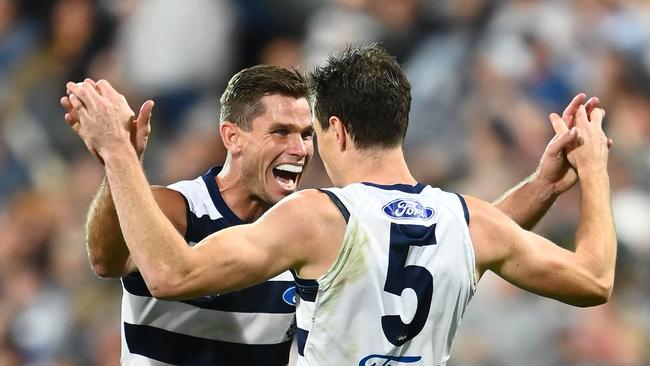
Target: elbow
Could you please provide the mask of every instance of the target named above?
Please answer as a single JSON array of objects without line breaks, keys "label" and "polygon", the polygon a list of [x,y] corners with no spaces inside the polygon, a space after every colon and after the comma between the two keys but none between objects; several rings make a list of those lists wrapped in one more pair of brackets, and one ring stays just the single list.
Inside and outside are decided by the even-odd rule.
[{"label": "elbow", "polygon": [[91,268],[95,274],[99,277],[104,278],[118,278],[126,275],[124,268],[116,268],[116,266],[112,265],[107,261],[106,261],[101,258],[90,256],[90,262]]},{"label": "elbow", "polygon": [[190,298],[187,294],[187,290],[184,285],[186,282],[183,275],[175,274],[171,274],[167,273],[166,275],[157,275],[148,277],[143,275],[148,288],[152,296],[157,299],[164,300],[181,300]]},{"label": "elbow", "polygon": [[597,284],[596,289],[593,295],[594,304],[593,306],[601,305],[607,303],[611,298],[613,290],[614,282],[614,278],[613,273],[611,276],[607,276],[607,278],[600,279]]},{"label": "elbow", "polygon": [[103,278],[117,278],[122,276],[122,273],[115,271],[111,270],[109,267],[99,264],[92,264],[91,266],[93,271],[98,277]]},{"label": "elbow", "polygon": [[147,281],[147,286],[152,296],[157,299],[164,300],[178,300],[178,291],[175,290],[173,286],[165,283],[154,282],[150,284]]},{"label": "elbow", "polygon": [[594,280],[587,290],[583,297],[579,301],[573,305],[580,307],[590,307],[602,305],[608,302],[611,298],[613,290],[614,276],[612,275],[605,278],[594,279]]}]

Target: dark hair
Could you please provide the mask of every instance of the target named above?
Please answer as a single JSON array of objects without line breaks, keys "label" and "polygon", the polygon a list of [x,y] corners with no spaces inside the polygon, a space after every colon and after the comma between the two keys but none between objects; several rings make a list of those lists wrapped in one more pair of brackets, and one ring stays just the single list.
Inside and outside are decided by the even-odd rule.
[{"label": "dark hair", "polygon": [[403,143],[407,128],[411,101],[410,84],[404,72],[396,59],[375,43],[353,47],[349,47],[339,54],[330,56],[326,65],[315,69],[310,74],[310,90],[314,114],[324,130],[329,127],[328,119],[332,116],[336,116],[341,120],[352,137],[357,148],[394,147]]},{"label": "dark hair", "polygon": [[279,66],[265,65],[257,65],[240,71],[232,77],[220,99],[221,106],[220,117],[220,122],[230,121],[247,131],[251,128],[252,120],[265,112],[266,108],[260,99],[266,95],[277,94],[298,98],[303,97],[307,98],[309,91],[307,83],[303,75],[296,70],[289,70]]}]

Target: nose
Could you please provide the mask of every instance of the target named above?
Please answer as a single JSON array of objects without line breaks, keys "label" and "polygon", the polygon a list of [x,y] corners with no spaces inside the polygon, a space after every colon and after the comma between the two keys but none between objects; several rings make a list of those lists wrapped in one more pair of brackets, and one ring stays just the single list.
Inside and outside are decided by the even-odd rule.
[{"label": "nose", "polygon": [[301,134],[292,134],[288,145],[287,152],[292,155],[300,157],[305,157],[308,153],[308,149],[307,142],[302,138]]}]

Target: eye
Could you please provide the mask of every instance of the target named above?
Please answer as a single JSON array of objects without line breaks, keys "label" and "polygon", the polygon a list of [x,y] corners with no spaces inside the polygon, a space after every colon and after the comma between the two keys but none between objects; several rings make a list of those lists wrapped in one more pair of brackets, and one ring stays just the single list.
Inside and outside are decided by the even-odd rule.
[{"label": "eye", "polygon": [[286,129],[278,129],[271,132],[274,134],[282,136],[287,136],[289,133],[290,132]]},{"label": "eye", "polygon": [[314,132],[312,131],[310,132],[303,132],[301,136],[303,140],[304,140],[308,141],[313,140],[314,136]]}]

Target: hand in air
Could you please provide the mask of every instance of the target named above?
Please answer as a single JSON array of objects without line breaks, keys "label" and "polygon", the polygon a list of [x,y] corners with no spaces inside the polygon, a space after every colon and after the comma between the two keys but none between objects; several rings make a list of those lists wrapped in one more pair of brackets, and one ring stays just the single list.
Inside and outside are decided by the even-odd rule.
[{"label": "hand in air", "polygon": [[[611,145],[611,140],[607,138],[602,128],[602,123],[605,113],[604,109],[598,108],[594,108],[589,114],[584,105],[580,105],[575,116],[575,127],[567,133],[574,135],[573,140],[566,148],[566,158],[576,170],[579,177],[581,172],[587,170],[601,172],[606,171],[608,158],[609,148]],[[562,128],[560,119],[556,114],[552,114],[551,119],[554,125],[558,125]]]},{"label": "hand in air", "polygon": [[[585,109],[585,114],[591,114],[597,107],[599,103],[599,99],[595,97],[590,98],[583,106],[587,96],[583,93],[576,95],[563,112],[562,117],[554,113],[550,114],[550,118],[555,134],[547,146],[539,163],[538,172],[539,177],[554,187],[553,190],[555,194],[559,194],[563,193],[569,189],[577,182],[578,176],[573,166],[567,158],[566,151],[574,144],[577,137],[576,133],[571,131],[575,126],[578,112],[581,107]],[[613,141],[608,138],[607,143],[608,147],[612,147]]]},{"label": "hand in air", "polygon": [[[131,143],[140,159],[141,159],[146,148],[151,129],[150,121],[154,102],[148,99],[141,107],[137,118],[133,119],[133,112],[128,105],[123,95],[119,94],[107,81],[101,80],[96,83],[92,79],[87,79],[82,83],[75,84],[70,82],[66,86],[68,95],[61,98],[60,103],[66,112],[64,119],[73,130],[82,137],[89,151],[101,161],[94,147],[80,133],[82,127],[79,113],[81,108],[87,108],[86,104],[80,96],[82,95],[86,98],[95,98],[102,97],[105,99],[90,99],[88,104],[95,107],[94,111],[91,115],[95,115],[107,112],[108,111],[100,112],[97,107],[101,108],[106,106],[106,102],[113,104],[113,107],[122,112],[121,118],[130,122],[123,124],[124,129],[129,132]],[[86,109],[86,115],[91,116],[90,110]],[[76,89],[80,94],[79,95],[74,92]],[[72,100],[76,100],[76,107]],[[91,90],[95,91],[94,95]]]}]

